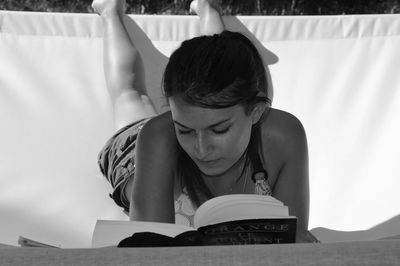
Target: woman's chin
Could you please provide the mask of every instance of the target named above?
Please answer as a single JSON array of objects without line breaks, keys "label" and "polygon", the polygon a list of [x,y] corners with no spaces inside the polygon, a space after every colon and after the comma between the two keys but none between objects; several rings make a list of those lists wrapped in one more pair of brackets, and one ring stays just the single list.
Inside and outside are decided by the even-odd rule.
[{"label": "woman's chin", "polygon": [[220,170],[212,169],[208,169],[200,168],[200,170],[202,173],[203,174],[207,176],[216,176],[221,175],[221,171]]},{"label": "woman's chin", "polygon": [[226,169],[220,166],[218,168],[217,166],[211,167],[207,167],[199,165],[198,166],[199,168],[202,173],[207,176],[219,176],[225,173]]}]

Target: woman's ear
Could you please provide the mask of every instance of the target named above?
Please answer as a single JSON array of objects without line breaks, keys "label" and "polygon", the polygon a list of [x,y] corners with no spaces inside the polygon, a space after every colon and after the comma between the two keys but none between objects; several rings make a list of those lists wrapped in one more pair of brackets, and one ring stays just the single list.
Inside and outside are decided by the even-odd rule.
[{"label": "woman's ear", "polygon": [[264,112],[266,108],[266,104],[262,102],[258,103],[256,105],[253,109],[251,113],[252,121],[253,125],[257,123],[260,119]]}]

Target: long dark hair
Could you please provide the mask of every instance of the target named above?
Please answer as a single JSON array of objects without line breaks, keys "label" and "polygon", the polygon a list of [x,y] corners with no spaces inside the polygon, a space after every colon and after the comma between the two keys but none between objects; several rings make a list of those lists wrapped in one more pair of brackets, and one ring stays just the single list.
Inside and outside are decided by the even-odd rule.
[{"label": "long dark hair", "polygon": [[[271,101],[268,97],[268,86],[266,74],[263,62],[256,48],[250,40],[242,34],[237,32],[224,31],[220,34],[216,34],[212,36],[201,36],[183,42],[179,48],[173,52],[166,67],[163,79],[163,89],[166,97],[178,97],[187,104],[207,108],[224,108],[239,105],[243,105],[248,116],[256,105],[263,101],[269,108]],[[198,206],[206,200],[213,197],[210,190],[202,179],[200,170],[184,150],[180,148],[177,170],[183,187],[187,189],[189,196],[193,203]],[[245,153],[245,168],[250,162],[254,168],[261,168],[262,149],[260,120],[257,124],[253,124],[250,140]]]}]

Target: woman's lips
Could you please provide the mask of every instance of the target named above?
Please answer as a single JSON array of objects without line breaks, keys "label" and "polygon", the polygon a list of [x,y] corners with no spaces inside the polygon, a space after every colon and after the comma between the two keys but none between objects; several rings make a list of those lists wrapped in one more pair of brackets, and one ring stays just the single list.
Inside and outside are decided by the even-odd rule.
[{"label": "woman's lips", "polygon": [[210,167],[214,166],[218,163],[220,159],[215,159],[217,160],[207,160],[209,161],[198,160],[199,164],[205,167]]}]

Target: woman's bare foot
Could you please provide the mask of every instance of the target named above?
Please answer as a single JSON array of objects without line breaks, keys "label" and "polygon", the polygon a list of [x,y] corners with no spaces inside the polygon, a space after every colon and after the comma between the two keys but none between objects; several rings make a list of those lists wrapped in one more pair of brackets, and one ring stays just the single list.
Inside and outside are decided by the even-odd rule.
[{"label": "woman's bare foot", "polygon": [[208,13],[217,12],[220,16],[222,12],[219,2],[219,0],[195,0],[191,2],[189,12],[193,14],[197,14],[199,17],[203,17]]},{"label": "woman's bare foot", "polygon": [[118,15],[122,15],[125,13],[125,9],[126,1],[124,0],[93,0],[92,5],[93,10],[98,14],[101,16]]},{"label": "woman's bare foot", "polygon": [[190,12],[198,15],[200,19],[200,31],[202,35],[209,35],[218,34],[224,31],[225,27],[221,14],[222,14],[222,10],[219,3],[219,0],[195,0],[191,2],[190,8]]}]

